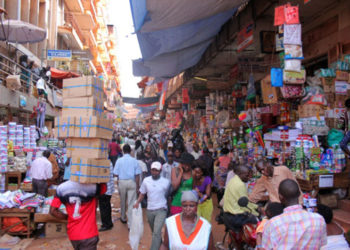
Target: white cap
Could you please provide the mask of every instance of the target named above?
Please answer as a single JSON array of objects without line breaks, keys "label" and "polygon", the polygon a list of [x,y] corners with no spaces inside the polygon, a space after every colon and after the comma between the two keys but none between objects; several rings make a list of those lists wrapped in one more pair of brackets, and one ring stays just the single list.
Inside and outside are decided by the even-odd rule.
[{"label": "white cap", "polygon": [[156,161],[157,162],[153,162],[151,166],[151,169],[161,170],[162,166],[160,162]]}]

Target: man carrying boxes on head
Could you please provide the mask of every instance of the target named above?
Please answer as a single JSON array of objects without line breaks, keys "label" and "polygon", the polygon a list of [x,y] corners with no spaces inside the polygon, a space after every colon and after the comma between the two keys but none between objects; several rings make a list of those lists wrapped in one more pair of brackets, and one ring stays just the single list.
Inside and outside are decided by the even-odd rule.
[{"label": "man carrying boxes on head", "polygon": [[[103,108],[103,104],[106,99],[103,89],[103,82],[98,78],[91,76],[78,77],[80,78],[65,79],[63,83],[63,103],[62,116],[56,118],[55,123],[57,130],[57,137],[66,139],[67,154],[71,159],[71,173],[70,180],[60,185],[57,190],[57,195],[51,204],[50,213],[54,216],[61,219],[68,219],[67,232],[74,249],[96,249],[98,241],[98,231],[96,221],[97,196],[99,196],[102,225],[100,231],[104,231],[112,228],[111,211],[110,198],[114,191],[113,175],[111,169],[112,167],[108,158],[108,149],[107,151],[108,140],[112,137],[113,127],[113,122],[104,118]],[[59,211],[60,204],[65,204],[68,214],[64,214]],[[106,184],[95,184],[98,183],[108,183],[108,190]]]},{"label": "man carrying boxes on head", "polygon": [[[65,220],[68,219],[67,232],[69,238],[75,250],[96,250],[99,239],[96,220],[96,214],[97,200],[96,196],[104,194],[106,191],[106,184],[83,184],[69,180],[63,183],[58,186],[56,195],[51,203],[50,214],[56,218]],[[64,204],[66,208],[67,214],[62,213],[59,209],[62,204]]]}]

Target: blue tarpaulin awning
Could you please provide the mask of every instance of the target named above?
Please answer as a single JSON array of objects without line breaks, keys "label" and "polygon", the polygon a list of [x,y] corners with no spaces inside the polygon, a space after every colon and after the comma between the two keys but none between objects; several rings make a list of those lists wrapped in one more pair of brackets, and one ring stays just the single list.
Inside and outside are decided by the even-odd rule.
[{"label": "blue tarpaulin awning", "polygon": [[196,64],[219,31],[224,23],[228,21],[234,14],[238,7],[244,0],[181,0],[174,1],[172,0],[130,0],[134,24],[143,58],[134,61],[133,66],[133,72],[135,76],[149,76],[156,77],[160,79],[168,79],[173,77]]}]

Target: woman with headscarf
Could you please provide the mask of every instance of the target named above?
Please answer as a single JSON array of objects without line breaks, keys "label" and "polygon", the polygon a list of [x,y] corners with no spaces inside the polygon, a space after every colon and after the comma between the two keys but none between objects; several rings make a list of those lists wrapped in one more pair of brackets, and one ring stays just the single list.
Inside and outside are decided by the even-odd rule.
[{"label": "woman with headscarf", "polygon": [[164,237],[164,241],[161,246],[159,250],[176,249],[214,250],[214,248],[212,232],[210,223],[208,222],[197,214],[198,197],[194,191],[184,191],[181,196],[181,200],[182,213],[174,215],[166,219],[166,225]]}]

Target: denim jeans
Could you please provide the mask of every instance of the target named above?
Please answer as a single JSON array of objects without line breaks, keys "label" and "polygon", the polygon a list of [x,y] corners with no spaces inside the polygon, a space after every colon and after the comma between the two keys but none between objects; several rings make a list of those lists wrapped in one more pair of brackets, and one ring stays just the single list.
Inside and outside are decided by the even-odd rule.
[{"label": "denim jeans", "polygon": [[153,210],[147,210],[147,218],[152,231],[152,239],[151,250],[157,250],[160,248],[161,242],[161,231],[165,221],[167,214],[167,209],[163,208],[159,209]]}]

